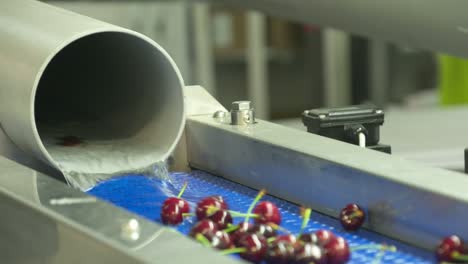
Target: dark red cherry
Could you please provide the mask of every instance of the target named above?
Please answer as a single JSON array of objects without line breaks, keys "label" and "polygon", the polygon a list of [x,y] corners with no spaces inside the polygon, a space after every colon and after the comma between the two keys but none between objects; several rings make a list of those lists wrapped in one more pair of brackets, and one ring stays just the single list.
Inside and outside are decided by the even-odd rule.
[{"label": "dark red cherry", "polygon": [[336,237],[331,231],[325,230],[318,230],[315,234],[317,238],[317,244],[323,246],[329,242],[331,240],[336,238]]},{"label": "dark red cherry", "polygon": [[272,264],[283,264],[290,263],[294,262],[295,256],[295,251],[294,247],[291,243],[283,241],[272,241],[269,246],[267,253],[265,257],[266,262]]},{"label": "dark red cherry", "polygon": [[220,230],[225,229],[229,226],[228,225],[232,224],[233,220],[232,216],[231,215],[228,211],[224,210],[219,210],[217,211],[208,217],[211,220],[217,225]]},{"label": "dark red cherry", "polygon": [[241,238],[237,241],[236,246],[240,248],[244,248],[246,251],[240,254],[241,258],[254,263],[259,263],[265,258],[267,251],[267,242],[265,238],[256,234],[247,234]]},{"label": "dark red cherry", "polygon": [[242,236],[252,233],[252,232],[254,225],[248,222],[242,222],[238,224],[238,228],[234,231],[231,234],[231,239],[234,243],[239,240]]},{"label": "dark red cherry", "polygon": [[208,217],[209,215],[213,213],[218,209],[226,210],[229,208],[228,207],[224,200],[221,196],[210,196],[212,197],[207,197],[203,199],[197,204],[196,211],[196,215],[198,220],[201,220]]},{"label": "dark red cherry", "polygon": [[67,147],[73,147],[82,144],[82,140],[78,137],[74,136],[67,136],[60,138],[59,146],[60,145]]},{"label": "dark red cherry", "polygon": [[264,224],[269,223],[273,223],[277,225],[280,225],[281,221],[281,215],[279,210],[276,205],[270,202],[266,201],[258,203],[252,212],[257,215],[257,219],[256,217],[254,222]]},{"label": "dark red cherry", "polygon": [[324,249],[325,249],[328,261],[327,263],[330,264],[343,264],[350,260],[350,250],[348,244],[344,238],[340,237],[335,237],[330,240],[325,246],[324,244]]},{"label": "dark red cherry", "polygon": [[212,246],[213,247],[217,249],[223,250],[231,248],[234,246],[229,236],[226,232],[218,230],[220,231],[206,233],[205,237],[210,241],[210,242]]},{"label": "dark red cherry", "polygon": [[302,264],[307,264],[311,263],[318,264],[327,264],[327,256],[323,248],[315,244],[309,243],[299,243],[299,246],[296,247],[295,254],[295,263]]},{"label": "dark red cherry", "polygon": [[295,244],[297,240],[296,236],[295,236],[291,234],[284,234],[286,235],[281,235],[276,237],[275,241],[280,242],[282,241],[285,242],[291,243],[293,245]]},{"label": "dark red cherry", "polygon": [[339,219],[344,229],[350,231],[354,231],[360,228],[364,222],[365,220],[366,215],[363,209],[361,208],[356,204],[348,204],[346,207],[341,210]]},{"label": "dark red cherry", "polygon": [[185,200],[180,198],[174,197],[169,197],[171,198],[167,198],[164,203],[163,206],[168,204],[170,203],[174,203],[178,205],[182,213],[183,214],[188,213],[190,212],[190,208],[189,203]]},{"label": "dark red cherry", "polygon": [[191,237],[195,238],[197,234],[200,234],[205,235],[209,233],[216,233],[216,231],[218,231],[217,225],[212,221],[208,219],[203,219],[205,220],[200,221],[193,226],[189,234]]},{"label": "dark red cherry", "polygon": [[269,238],[276,236],[277,234],[276,230],[270,225],[268,224],[257,224],[253,226],[252,231],[254,233],[256,233],[268,239]]},{"label": "dark red cherry", "polygon": [[453,257],[453,253],[456,252],[463,254],[464,248],[463,242],[461,240],[458,236],[453,235],[448,237],[447,237],[442,240],[436,249],[436,257],[439,262],[453,262],[458,261]]},{"label": "dark red cherry", "polygon": [[177,225],[183,222],[183,216],[180,208],[178,204],[174,203],[168,203],[162,207],[161,214],[160,212],[161,219],[164,224],[171,225]]},{"label": "dark red cherry", "polygon": [[298,240],[303,242],[306,243],[319,244],[319,240],[317,235],[314,233],[303,233],[305,234],[301,234],[298,238]]}]

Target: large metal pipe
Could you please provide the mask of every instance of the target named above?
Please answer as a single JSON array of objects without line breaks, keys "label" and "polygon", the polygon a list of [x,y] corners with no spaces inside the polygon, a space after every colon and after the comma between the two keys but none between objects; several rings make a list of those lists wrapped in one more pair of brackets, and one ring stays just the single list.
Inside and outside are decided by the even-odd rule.
[{"label": "large metal pipe", "polygon": [[435,51],[444,52],[468,58],[468,17],[466,13],[468,6],[468,1],[458,0],[394,0],[390,1],[384,0],[355,0],[351,1],[333,0],[210,0],[217,3],[224,3],[234,6],[255,9],[296,21],[321,25],[343,30],[347,32],[406,45],[417,48],[424,48]]},{"label": "large metal pipe", "polygon": [[[31,154],[67,175],[70,182],[82,188],[90,187],[97,179],[86,179],[91,173],[100,177],[125,172],[143,170],[168,157],[181,135],[184,124],[183,80],[176,65],[164,49],[150,39],[138,33],[32,0],[1,0],[0,5],[0,123],[7,136],[21,151]],[[11,158],[19,157],[17,148],[2,136],[0,142],[0,153]],[[76,147],[64,146],[73,145],[78,142],[63,142],[67,136],[74,141],[81,141]]]}]

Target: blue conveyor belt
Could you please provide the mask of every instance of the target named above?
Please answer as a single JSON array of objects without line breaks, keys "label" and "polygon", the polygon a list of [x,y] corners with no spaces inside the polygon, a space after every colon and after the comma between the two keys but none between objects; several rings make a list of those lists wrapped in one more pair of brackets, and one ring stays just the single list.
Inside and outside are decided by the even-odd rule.
[{"label": "blue conveyor belt", "polygon": [[[205,197],[213,195],[220,195],[225,198],[231,210],[246,212],[253,199],[258,191],[201,171],[193,171],[189,173],[172,173],[170,182],[143,176],[133,175],[114,178],[101,183],[89,191],[89,193],[151,220],[160,222],[160,209],[163,202],[168,196],[176,196],[184,183],[188,181],[188,187],[183,196],[191,204],[191,208],[195,208],[197,201]],[[337,220],[321,214],[314,212],[307,230],[312,232],[319,229],[327,229],[347,239],[351,247],[366,245],[374,243],[393,245],[398,248],[398,252],[386,252],[380,263],[410,263],[414,264],[435,263],[432,253],[406,245],[396,241],[366,230],[350,233],[343,230]],[[299,206],[274,197],[266,196],[262,200],[269,200],[275,203],[280,209],[283,219],[282,226],[294,233],[298,232],[302,221],[299,215]],[[373,263],[379,251],[375,249],[353,251],[350,264]],[[187,234],[196,219],[190,218],[177,228],[180,232]]]}]

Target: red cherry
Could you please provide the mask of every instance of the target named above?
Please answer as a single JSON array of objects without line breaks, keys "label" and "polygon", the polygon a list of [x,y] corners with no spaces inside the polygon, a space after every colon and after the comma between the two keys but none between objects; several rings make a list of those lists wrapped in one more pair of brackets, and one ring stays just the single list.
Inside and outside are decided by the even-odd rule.
[{"label": "red cherry", "polygon": [[229,235],[226,232],[222,231],[217,231],[215,232],[210,232],[205,235],[205,236],[210,242],[212,246],[213,247],[217,249],[223,250],[231,248],[234,246],[231,240]]},{"label": "red cherry", "polygon": [[315,244],[309,243],[298,243],[300,244],[297,248],[296,246],[295,257],[295,263],[302,264],[307,264],[311,263],[318,264],[327,264],[327,256],[324,250],[319,246]]},{"label": "red cherry", "polygon": [[453,262],[458,261],[453,257],[453,253],[456,252],[463,254],[464,247],[463,243],[459,237],[454,235],[453,235],[443,239],[436,249],[436,258],[441,262],[445,261],[448,262]]},{"label": "red cherry", "polygon": [[233,232],[231,234],[231,240],[235,243],[243,236],[252,233],[254,226],[254,225],[248,222],[242,222],[238,224],[238,228]]},{"label": "red cherry", "polygon": [[294,235],[290,234],[285,234],[287,235],[281,235],[276,237],[275,241],[280,242],[282,241],[285,242],[291,243],[293,245],[296,243],[297,239]]},{"label": "red cherry", "polygon": [[267,251],[267,241],[263,237],[256,234],[247,234],[241,238],[237,241],[236,246],[240,248],[245,248],[243,249],[247,250],[239,255],[244,259],[254,263],[259,263],[265,258]]},{"label": "red cherry", "polygon": [[331,231],[325,230],[318,230],[315,234],[317,238],[317,244],[321,245],[322,246],[326,245],[328,242],[336,238],[336,237]]},{"label": "red cherry", "polygon": [[266,224],[257,224],[253,226],[252,231],[252,232],[262,236],[268,239],[269,238],[276,236],[277,234],[276,230],[270,225]]},{"label": "red cherry", "polygon": [[269,246],[267,253],[265,257],[266,262],[272,264],[282,264],[291,263],[294,261],[295,255],[295,251],[294,247],[291,243],[283,241],[272,241]]},{"label": "red cherry", "polygon": [[162,222],[165,224],[170,225],[177,225],[183,222],[183,216],[180,208],[178,204],[174,203],[168,203],[162,207],[161,214],[160,214]]},{"label": "red cherry", "polygon": [[364,211],[356,204],[348,204],[346,207],[341,210],[340,215],[340,221],[345,230],[351,231],[355,231],[361,227],[365,220],[366,215]]},{"label": "red cherry", "polygon": [[301,234],[298,238],[298,240],[306,243],[319,244],[319,239],[317,235],[313,233],[304,233],[306,234]]},{"label": "red cherry", "polygon": [[324,246],[324,248],[327,253],[326,253],[328,260],[327,264],[343,264],[350,260],[350,250],[348,244],[344,238],[340,237],[336,237],[332,239]]},{"label": "red cherry", "polygon": [[209,233],[216,233],[216,231],[218,231],[217,225],[212,221],[208,219],[205,219],[195,224],[192,228],[189,234],[190,237],[196,238],[196,235],[199,234],[205,235]]},{"label": "red cherry", "polygon": [[233,219],[231,215],[228,211],[224,210],[218,210],[213,214],[208,217],[211,220],[217,225],[219,229],[226,229],[230,223],[231,225],[233,221]]},{"label": "red cherry", "polygon": [[207,197],[201,200],[197,205],[196,211],[196,215],[198,220],[201,220],[208,217],[209,215],[209,211],[215,209],[213,212],[217,209],[228,210],[228,206],[227,205],[221,196],[214,196],[210,197]]},{"label": "red cherry", "polygon": [[182,213],[183,214],[188,213],[190,212],[190,208],[189,203],[185,200],[180,198],[174,197],[170,197],[164,201],[163,206],[168,204],[170,203],[174,203],[178,205]]},{"label": "red cherry", "polygon": [[252,212],[257,215],[258,215],[258,217],[254,219],[256,223],[265,224],[270,222],[275,224],[280,225],[281,221],[281,215],[279,210],[276,205],[270,202],[266,201],[258,203]]}]

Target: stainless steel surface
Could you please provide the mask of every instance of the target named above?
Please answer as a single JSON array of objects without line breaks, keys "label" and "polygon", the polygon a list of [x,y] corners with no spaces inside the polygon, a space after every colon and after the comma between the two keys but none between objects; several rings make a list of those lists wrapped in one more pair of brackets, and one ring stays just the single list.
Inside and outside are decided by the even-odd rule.
[{"label": "stainless steel surface", "polygon": [[0,232],[3,236],[0,240],[0,254],[2,263],[237,263],[232,258],[225,257],[214,251],[203,247],[172,229],[161,226],[73,189],[47,176],[0,157],[0,209],[2,213],[0,220]]},{"label": "stainless steel surface", "polygon": [[[23,151],[62,171],[68,169],[57,161],[64,156],[56,151],[55,138],[49,137],[49,131],[72,131],[72,135],[84,138],[88,142],[70,153],[70,160],[77,161],[82,159],[81,153],[92,153],[99,159],[92,171],[97,174],[111,174],[150,166],[154,162],[168,157],[181,135],[184,125],[183,81],[176,66],[168,54],[152,40],[138,33],[115,26],[32,0],[6,0],[0,2],[0,88],[0,123],[8,137]],[[6,143],[0,146],[0,153],[11,158],[17,157],[15,150]],[[132,158],[117,156],[115,149],[130,154]],[[75,120],[79,124],[71,130],[68,126]]]},{"label": "stainless steel surface", "polygon": [[310,205],[314,209],[335,217],[343,206],[351,201],[360,204],[369,210],[369,222],[365,225],[371,229],[386,235],[423,247],[430,249],[446,234],[457,234],[468,240],[468,226],[462,221],[468,217],[468,193],[466,189],[468,178],[463,174],[440,169],[436,169],[401,159],[393,156],[370,150],[260,120],[255,126],[233,126],[218,122],[210,115],[189,117],[186,132],[188,159],[191,166],[209,171],[245,185],[259,189],[264,188],[274,195],[299,204]]},{"label": "stainless steel surface", "polygon": [[251,101],[236,101],[232,103],[231,110],[231,124],[234,125],[247,125],[254,124],[255,122],[255,112],[251,105]]},{"label": "stainless steel surface", "polygon": [[468,30],[468,18],[464,12],[468,7],[468,2],[457,0],[416,0],[410,1],[402,0],[386,1],[364,0],[350,1],[328,0],[218,0],[212,2],[228,4],[232,6],[260,10],[272,15],[284,17],[296,21],[321,25],[343,30],[347,32],[369,37],[398,43],[412,47],[425,48],[430,50],[444,52],[459,56],[468,57],[468,48],[466,47]]}]

